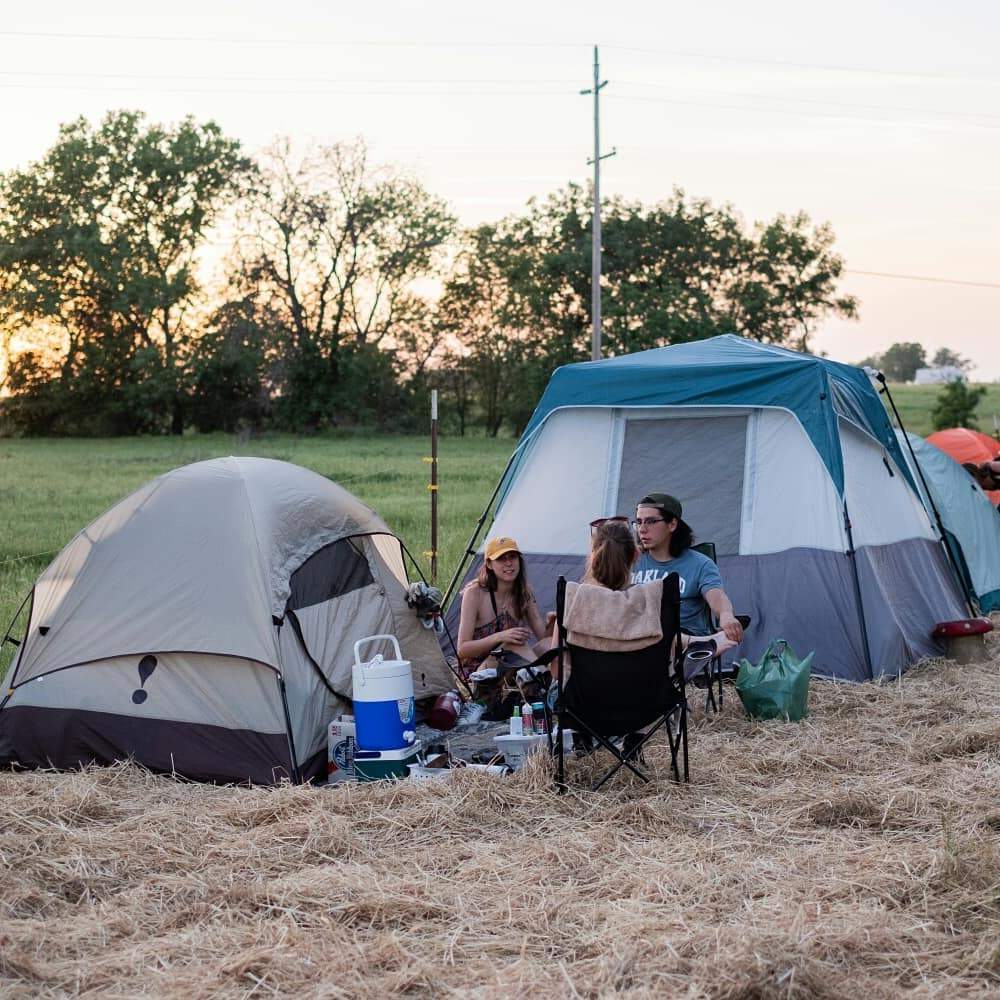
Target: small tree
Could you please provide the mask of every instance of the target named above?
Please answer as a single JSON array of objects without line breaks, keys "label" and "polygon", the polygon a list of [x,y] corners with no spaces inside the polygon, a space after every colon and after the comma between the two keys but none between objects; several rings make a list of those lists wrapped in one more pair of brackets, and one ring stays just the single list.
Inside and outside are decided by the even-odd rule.
[{"label": "small tree", "polygon": [[931,414],[933,425],[936,430],[954,427],[963,427],[978,429],[974,416],[978,404],[987,391],[985,386],[972,387],[960,380],[953,380],[942,389]]},{"label": "small tree", "polygon": [[953,367],[962,371],[967,371],[973,366],[973,362],[969,359],[965,358],[947,347],[943,347],[936,352],[932,360],[933,367]]},{"label": "small tree", "polygon": [[913,381],[917,369],[927,366],[925,350],[921,344],[913,342],[904,342],[893,344],[881,357],[881,369],[888,380],[896,382],[908,382]]}]

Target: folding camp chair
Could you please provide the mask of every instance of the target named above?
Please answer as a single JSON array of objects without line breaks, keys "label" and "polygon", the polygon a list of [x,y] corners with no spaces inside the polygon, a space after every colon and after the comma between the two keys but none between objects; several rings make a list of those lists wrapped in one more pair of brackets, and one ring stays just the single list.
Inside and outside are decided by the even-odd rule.
[{"label": "folding camp chair", "polygon": [[[723,704],[723,681],[725,676],[721,654],[702,660],[701,673],[705,680],[706,697],[705,704],[705,712],[719,712]],[[705,555],[717,564],[715,542],[703,542],[690,546],[693,550]],[[705,627],[709,633],[717,632],[720,627],[707,603],[704,607]],[[737,619],[745,630],[750,625],[751,617],[744,615],[736,615]],[[697,670],[692,669],[694,665],[689,658],[689,679]],[[713,686],[717,686],[718,696],[717,703]]]},{"label": "folding camp chair", "polygon": [[[684,781],[689,780],[687,714],[684,675],[684,652],[679,650],[679,577],[672,573],[664,579],[661,609],[662,638],[648,647],[628,652],[608,652],[591,650],[567,643],[564,620],[566,580],[560,576],[557,587],[557,616],[559,644],[546,655],[555,654],[559,737],[553,742],[557,760],[557,789],[566,789],[563,733],[570,729],[597,742],[615,756],[615,764],[591,787],[596,791],[623,766],[646,782],[650,778],[639,768],[641,748],[665,726],[675,780],[681,780],[678,757],[682,757]],[[640,739],[626,750],[615,745],[613,737],[642,732]],[[563,651],[568,651],[572,658],[572,671],[568,683],[563,683]],[[677,720],[673,732],[669,720]]]}]

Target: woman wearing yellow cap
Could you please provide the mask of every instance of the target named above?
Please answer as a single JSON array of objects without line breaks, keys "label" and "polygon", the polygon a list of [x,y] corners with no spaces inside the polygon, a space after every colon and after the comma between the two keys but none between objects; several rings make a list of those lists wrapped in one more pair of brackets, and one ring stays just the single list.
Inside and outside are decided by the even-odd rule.
[{"label": "woman wearing yellow cap", "polygon": [[530,643],[545,637],[545,628],[533,594],[527,582],[523,559],[516,542],[510,537],[499,537],[487,541],[484,562],[476,579],[463,590],[458,638],[458,654],[466,674],[474,672],[498,645],[530,661],[536,658]]}]

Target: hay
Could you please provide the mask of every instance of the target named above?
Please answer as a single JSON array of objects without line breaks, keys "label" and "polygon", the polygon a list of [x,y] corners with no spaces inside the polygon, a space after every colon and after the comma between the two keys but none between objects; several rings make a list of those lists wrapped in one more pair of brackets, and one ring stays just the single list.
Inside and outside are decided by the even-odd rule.
[{"label": "hay", "polygon": [[[311,788],[239,789],[192,785],[121,766],[76,774],[1,774],[0,994],[6,995],[217,996],[666,996],[731,998],[984,996],[1000,988],[1000,667],[1000,659],[968,668],[937,660],[883,686],[813,683],[810,717],[801,724],[749,723],[730,694],[720,716],[692,720],[692,784],[674,785],[661,758],[652,785],[619,779],[607,792],[554,795],[542,759],[509,780],[459,772],[451,782]],[[599,762],[573,761],[573,783],[582,783]]]}]

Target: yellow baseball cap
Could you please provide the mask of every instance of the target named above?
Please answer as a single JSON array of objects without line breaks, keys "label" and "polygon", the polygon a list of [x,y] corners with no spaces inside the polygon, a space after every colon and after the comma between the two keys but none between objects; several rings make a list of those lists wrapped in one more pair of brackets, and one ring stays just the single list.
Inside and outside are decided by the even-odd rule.
[{"label": "yellow baseball cap", "polygon": [[520,550],[516,542],[510,537],[502,536],[488,541],[485,548],[485,558],[491,560],[497,559],[502,555],[506,553],[515,552],[520,554]]}]

